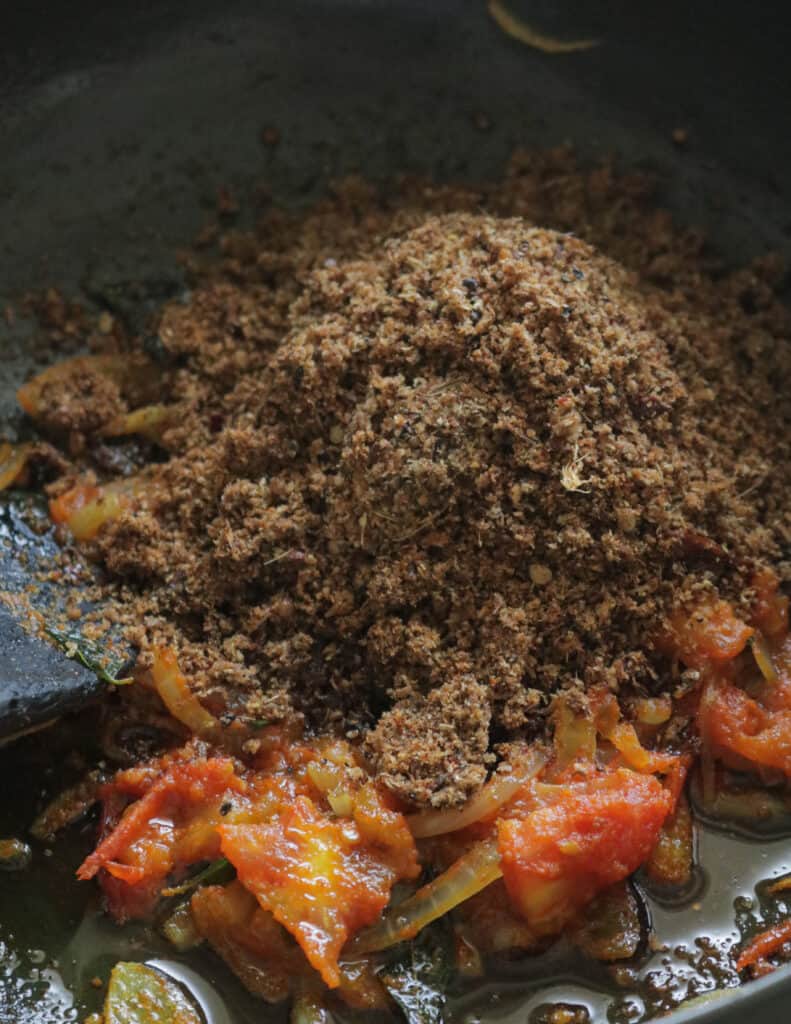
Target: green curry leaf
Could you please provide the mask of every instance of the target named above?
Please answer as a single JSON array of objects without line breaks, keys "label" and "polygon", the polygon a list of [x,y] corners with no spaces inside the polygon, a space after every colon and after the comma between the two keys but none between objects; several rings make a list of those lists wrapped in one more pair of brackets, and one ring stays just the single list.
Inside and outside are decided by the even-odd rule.
[{"label": "green curry leaf", "polygon": [[51,626],[46,628],[46,632],[69,658],[79,663],[92,672],[103,682],[114,685],[128,685],[134,681],[132,677],[118,677],[128,659],[124,657],[108,655],[100,646],[86,639],[77,631],[62,630]]},{"label": "green curry leaf", "polygon": [[235,876],[235,870],[226,858],[218,858],[177,886],[164,889],[162,894],[168,897],[179,896],[205,885],[223,884],[232,880]]},{"label": "green curry leaf", "polygon": [[443,1024],[447,989],[453,974],[452,960],[449,941],[444,926],[425,928],[415,940],[403,946],[399,957],[384,967],[379,973],[379,977],[391,997],[401,1010],[408,1024]]}]

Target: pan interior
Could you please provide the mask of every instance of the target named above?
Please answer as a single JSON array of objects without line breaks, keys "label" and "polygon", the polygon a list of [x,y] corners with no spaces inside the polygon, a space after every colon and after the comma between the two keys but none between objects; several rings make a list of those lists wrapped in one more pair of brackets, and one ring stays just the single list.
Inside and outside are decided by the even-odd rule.
[{"label": "pan interior", "polygon": [[[770,248],[790,252],[791,213],[785,169],[791,164],[791,136],[783,128],[790,82],[782,21],[788,13],[773,3],[752,18],[742,4],[696,5],[674,2],[648,8],[623,2],[530,5],[531,20],[560,35],[597,35],[602,46],[574,57],[550,58],[526,49],[498,32],[478,0],[388,3],[383,0],[296,0],[288,4],[163,2],[151,8],[122,0],[108,8],[80,0],[61,11],[30,5],[6,17],[0,51],[0,224],[0,310],[29,288],[54,285],[83,296],[97,279],[113,283],[173,280],[175,249],[196,234],[223,184],[248,197],[262,183],[279,202],[302,205],[323,192],[329,180],[351,171],[378,179],[412,170],[444,178],[495,178],[515,145],[550,146],[571,139],[588,161],[613,153],[623,165],[647,168],[659,177],[662,201],[682,219],[707,229],[718,249],[736,262]],[[38,848],[27,876],[1,875],[0,1021],[76,1020],[76,1009],[60,983],[74,984],[86,1009],[102,1000],[89,981],[119,957],[174,957],[148,935],[112,932],[101,924],[90,896],[71,883],[73,869],[90,836],[79,829],[51,858]],[[654,921],[672,947],[646,969],[683,975],[684,950],[703,932],[733,942],[734,899],[744,916],[755,911],[755,882],[791,868],[783,838],[757,844],[704,832],[702,841],[708,873],[697,910],[653,906]],[[595,1019],[613,1018],[616,995],[600,976],[579,975],[573,957],[561,950],[555,959],[508,965],[496,987],[467,995],[457,1003],[460,1019],[537,1019],[542,1004],[557,998],[587,1006]],[[44,786],[53,789],[62,779],[31,739],[0,753],[6,785],[0,834],[16,834],[29,823]],[[30,321],[0,317],[0,421],[15,429],[14,390],[37,361]],[[217,963],[206,958],[197,968],[233,1002],[233,1020],[259,1020],[261,1005],[245,999]],[[621,994],[622,1020],[640,1019],[640,998]],[[672,141],[677,127],[688,132],[685,147]],[[277,129],[277,144],[264,141],[269,127]],[[0,642],[13,626],[0,623]]]}]

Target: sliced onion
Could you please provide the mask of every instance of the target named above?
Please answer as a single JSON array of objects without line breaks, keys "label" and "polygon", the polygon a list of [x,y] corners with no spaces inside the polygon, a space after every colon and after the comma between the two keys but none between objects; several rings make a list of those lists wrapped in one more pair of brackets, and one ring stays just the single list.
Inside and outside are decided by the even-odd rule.
[{"label": "sliced onion", "polygon": [[51,841],[57,832],[79,820],[89,811],[100,798],[100,789],[104,780],[100,770],[96,769],[90,772],[77,783],[65,790],[52,800],[36,818],[30,828],[31,834],[41,841]]},{"label": "sliced onion", "polygon": [[553,711],[555,761],[553,767],[558,773],[579,762],[592,763],[596,755],[596,727],[592,718],[573,709],[567,697],[561,696],[555,700]]},{"label": "sliced onion", "polygon": [[615,884],[595,898],[588,906],[580,923],[571,929],[571,939],[589,956],[604,963],[630,959],[635,956],[643,938],[643,927],[638,899],[628,882],[624,881]]},{"label": "sliced onion", "polygon": [[28,844],[16,838],[0,839],[0,871],[20,871],[28,868],[32,859],[32,852]]},{"label": "sliced onion", "polygon": [[330,1024],[333,1018],[321,997],[315,992],[304,987],[303,990],[298,991],[293,1000],[289,1018],[289,1024]]},{"label": "sliced onion", "polygon": [[546,763],[547,757],[539,751],[531,751],[518,765],[499,770],[462,808],[420,812],[407,817],[407,822],[414,837],[420,839],[457,831],[494,814],[517,794],[520,788],[537,775]]},{"label": "sliced onion", "polygon": [[47,368],[20,387],[17,393],[17,400],[24,411],[34,418],[41,412],[40,404],[42,392],[46,386],[60,382],[71,375],[79,376],[89,373],[96,373],[112,378],[120,383],[130,371],[131,357],[114,354],[109,355],[89,355],[77,356],[55,364]]},{"label": "sliced onion", "polygon": [[563,54],[590,49],[598,45],[597,39],[562,40],[540,33],[507,9],[500,0],[489,0],[488,8],[490,16],[506,34],[518,41],[548,54]]},{"label": "sliced onion", "polygon": [[683,792],[680,795],[675,809],[664,822],[655,846],[645,866],[646,873],[652,881],[662,886],[681,888],[689,885],[693,875],[695,842],[693,820],[688,800]]},{"label": "sliced onion", "polygon": [[497,839],[488,839],[474,845],[444,872],[409,898],[390,910],[378,923],[359,933],[347,949],[353,955],[377,952],[412,938],[425,927],[480,891],[502,876]]},{"label": "sliced onion", "polygon": [[206,710],[190,689],[187,681],[181,672],[174,652],[168,648],[159,647],[155,649],[151,674],[156,690],[171,715],[186,726],[196,735],[205,737],[217,731],[219,727],[218,720]]},{"label": "sliced onion", "polygon": [[716,767],[709,727],[710,709],[716,698],[716,690],[713,683],[707,682],[704,687],[701,696],[697,714],[697,724],[701,743],[699,764],[700,768],[700,776],[701,802],[708,804],[714,800],[717,790]]},{"label": "sliced onion", "polygon": [[156,443],[160,440],[162,433],[174,416],[174,408],[160,404],[154,404],[141,407],[129,413],[118,415],[103,426],[99,432],[102,437],[116,437],[134,434],[139,434]]},{"label": "sliced onion", "polygon": [[775,685],[778,681],[778,674],[772,659],[771,653],[766,642],[760,634],[756,633],[751,639],[751,647],[754,659],[762,675],[767,683]]},{"label": "sliced onion", "polygon": [[621,721],[610,729],[602,730],[602,734],[618,751],[629,766],[639,772],[648,774],[668,772],[678,761],[678,756],[669,754],[665,754],[647,749],[641,743],[633,726],[629,723]]},{"label": "sliced onion", "polygon": [[160,928],[163,935],[178,952],[185,952],[197,946],[203,941],[203,936],[198,932],[188,901],[177,907],[163,922]]},{"label": "sliced onion", "polygon": [[672,714],[672,702],[668,696],[658,697],[640,698],[635,703],[635,714],[637,721],[646,726],[656,726],[661,725],[668,721]]},{"label": "sliced onion", "polygon": [[19,478],[26,466],[30,450],[30,444],[12,445],[3,442],[0,446],[0,491],[12,486]]}]

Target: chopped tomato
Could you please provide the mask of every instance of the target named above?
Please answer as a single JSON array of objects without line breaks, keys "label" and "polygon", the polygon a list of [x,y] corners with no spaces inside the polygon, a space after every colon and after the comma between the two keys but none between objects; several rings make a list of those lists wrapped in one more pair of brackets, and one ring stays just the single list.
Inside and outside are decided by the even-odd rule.
[{"label": "chopped tomato", "polygon": [[[397,879],[415,877],[419,871],[414,840],[404,817],[372,782],[360,784],[352,750],[342,743],[307,745],[271,728],[264,735],[254,768],[246,768],[229,758],[195,756],[195,748],[188,747],[118,774],[102,791],[105,819],[104,838],[79,869],[78,876],[86,880],[101,872],[100,878],[111,911],[121,920],[148,915],[168,880],[183,878],[190,865],[218,857],[222,851],[237,869],[240,882],[254,894],[261,906],[296,935],[308,957],[331,984],[339,984],[338,954],[347,937],[380,914]],[[332,782],[341,786],[351,805],[348,816],[333,816],[329,799],[311,780],[322,775],[316,766],[333,764]],[[212,906],[223,923],[240,902],[222,906],[217,895]]]},{"label": "chopped tomato", "polygon": [[670,636],[665,638],[661,646],[670,648],[690,667],[700,667],[708,662],[721,663],[730,661],[743,651],[754,630],[737,617],[731,605],[725,601],[719,600],[699,607],[692,612],[679,611],[672,616],[670,624],[671,630]]},{"label": "chopped tomato", "polygon": [[370,807],[362,816],[363,826],[348,819],[331,820],[309,797],[300,796],[289,810],[270,823],[253,825],[221,825],[222,852],[234,866],[243,885],[255,894],[260,904],[296,937],[311,964],[320,972],[327,986],[336,987],[340,984],[339,954],[349,936],[376,919],[386,905],[393,885],[400,877],[415,878],[419,870],[414,842],[406,826],[378,831],[376,846],[367,841],[364,832],[371,836]]},{"label": "chopped tomato", "polygon": [[[235,775],[233,762],[227,758],[210,758],[172,763],[111,825],[111,830],[78,869],[78,877],[83,880],[92,878],[103,868],[102,881],[111,911],[120,920],[144,915],[151,909],[165,881],[171,874],[199,861],[218,857],[220,844],[215,824],[220,821],[219,805],[226,794],[239,794],[245,791],[245,783]],[[115,808],[127,782],[121,777],[106,788],[102,799]],[[129,782],[134,790],[145,784],[138,771],[132,769],[134,776]]]},{"label": "chopped tomato", "polygon": [[539,934],[549,934],[560,930],[574,914],[604,888],[628,876],[646,860],[655,845],[662,825],[672,805],[673,795],[654,778],[625,769],[618,769],[572,785],[558,787],[551,802],[529,813],[523,819],[506,819],[498,822],[498,834],[504,880],[511,896],[530,926]]},{"label": "chopped tomato", "polygon": [[735,769],[775,768],[791,778],[791,708],[768,709],[727,680],[718,680],[708,684],[700,703],[698,714],[698,727],[701,735],[715,757],[719,757]]}]

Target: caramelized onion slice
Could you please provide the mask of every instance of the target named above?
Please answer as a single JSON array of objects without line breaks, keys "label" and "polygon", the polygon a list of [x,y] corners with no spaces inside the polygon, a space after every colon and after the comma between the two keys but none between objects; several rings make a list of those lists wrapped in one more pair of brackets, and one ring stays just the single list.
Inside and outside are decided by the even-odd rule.
[{"label": "caramelized onion slice", "polygon": [[756,633],[751,639],[750,644],[754,659],[762,675],[766,682],[772,685],[778,683],[778,674],[772,659],[772,655],[766,642],[760,634]]},{"label": "caramelized onion slice", "polygon": [[71,375],[97,373],[120,382],[130,371],[130,357],[116,354],[107,355],[83,355],[67,359],[48,367],[21,386],[17,393],[17,400],[24,411],[33,418],[41,414],[41,400],[45,387],[62,382]]},{"label": "caramelized onion slice", "polygon": [[190,689],[187,681],[179,668],[175,653],[167,647],[157,647],[154,652],[154,660],[151,670],[151,674],[155,688],[171,715],[187,727],[196,735],[205,737],[217,731],[219,724],[216,718],[207,711]]},{"label": "caramelized onion slice", "polygon": [[420,812],[408,817],[407,821],[414,837],[420,839],[457,831],[485,818],[491,817],[513,798],[522,787],[539,773],[548,760],[542,752],[533,750],[520,763],[500,770],[461,808]]},{"label": "caramelized onion slice", "polygon": [[360,932],[347,948],[350,954],[356,955],[380,951],[412,938],[425,927],[489,885],[502,875],[497,839],[489,839],[475,844],[444,872],[409,898],[390,910],[378,923]]},{"label": "caramelized onion slice", "polygon": [[104,425],[99,432],[100,436],[107,437],[117,437],[134,434],[142,436],[155,443],[159,442],[164,431],[174,419],[176,413],[175,408],[161,404],[154,404],[140,407],[128,413],[120,414]]},{"label": "caramelized onion slice", "polygon": [[635,956],[643,940],[643,925],[637,896],[627,881],[621,881],[603,892],[588,905],[579,924],[571,929],[571,940],[589,956],[602,962],[613,962],[630,959]]},{"label": "caramelized onion slice", "polygon": [[524,44],[548,54],[565,54],[590,49],[600,44],[596,39],[563,40],[540,33],[508,10],[500,0],[489,0],[488,9],[490,15],[500,28],[509,36]]},{"label": "caramelized onion slice", "polygon": [[30,445],[26,443],[19,445],[11,445],[7,443],[0,443],[0,492],[16,483],[24,470],[27,463],[30,451]]},{"label": "caramelized onion slice", "polygon": [[693,874],[695,845],[693,817],[686,795],[682,792],[674,810],[664,823],[655,847],[646,866],[647,875],[653,881],[664,886],[680,888],[689,885]]}]

